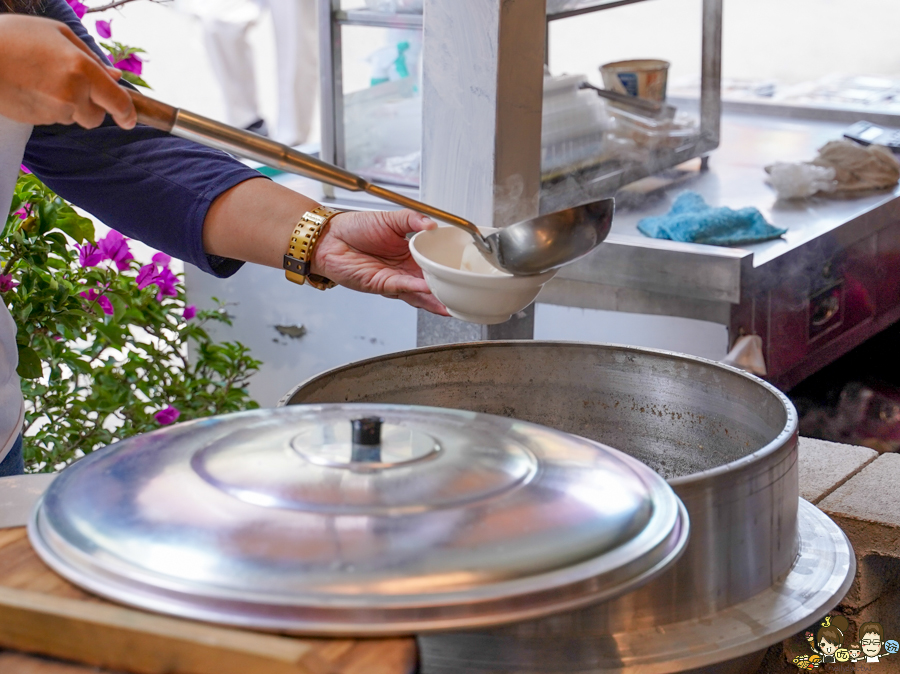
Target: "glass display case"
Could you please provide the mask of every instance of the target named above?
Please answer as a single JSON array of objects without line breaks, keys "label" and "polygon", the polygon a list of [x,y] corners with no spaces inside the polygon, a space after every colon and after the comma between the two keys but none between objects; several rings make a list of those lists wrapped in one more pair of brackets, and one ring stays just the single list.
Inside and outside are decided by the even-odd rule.
[{"label": "glass display case", "polygon": [[[422,42],[424,0],[320,0],[320,46],[322,77],[322,158],[378,182],[417,188],[419,179],[422,119],[420,58]],[[568,78],[549,78],[545,83],[544,115],[542,135],[542,212],[565,207],[572,198],[570,177],[576,177],[580,200],[610,195],[621,186],[709,152],[719,144],[722,0],[704,0],[702,15],[702,53],[699,115],[691,121],[649,115],[602,100],[593,92],[577,90],[583,83]],[[547,0],[548,40],[551,21],[638,3],[647,0]],[[348,57],[348,45],[352,45],[354,56]],[[360,59],[361,44],[367,55]]]}]

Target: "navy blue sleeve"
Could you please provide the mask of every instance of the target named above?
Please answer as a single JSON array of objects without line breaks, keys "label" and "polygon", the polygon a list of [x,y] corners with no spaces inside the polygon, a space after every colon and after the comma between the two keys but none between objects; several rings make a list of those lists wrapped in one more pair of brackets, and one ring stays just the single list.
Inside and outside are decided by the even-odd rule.
[{"label": "navy blue sleeve", "polygon": [[[202,225],[211,204],[221,193],[246,180],[263,176],[228,155],[141,125],[130,131],[121,130],[108,116],[102,126],[88,131],[76,125],[36,126],[26,148],[24,164],[59,195],[91,213],[112,228],[218,276],[229,276],[238,270],[242,262],[206,255],[202,243]],[[94,51],[104,56],[65,0],[45,0],[40,15],[66,23]]]}]

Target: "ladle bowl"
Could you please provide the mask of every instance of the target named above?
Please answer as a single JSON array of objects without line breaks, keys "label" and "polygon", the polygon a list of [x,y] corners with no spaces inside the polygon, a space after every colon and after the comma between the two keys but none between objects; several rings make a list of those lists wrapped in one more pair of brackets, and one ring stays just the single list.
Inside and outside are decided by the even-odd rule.
[{"label": "ladle bowl", "polygon": [[129,90],[136,108],[139,122],[189,140],[263,163],[268,166],[307,177],[351,191],[364,192],[466,230],[473,239],[482,255],[496,267],[515,275],[539,274],[568,264],[587,254],[603,241],[610,230],[614,208],[613,199],[605,199],[518,222],[487,237],[482,236],[477,226],[468,220],[371,183],[361,177],[280,143],[151,99]]},{"label": "ladle bowl", "polygon": [[539,274],[565,265],[581,257],[592,250],[605,239],[610,230],[614,211],[614,199],[608,198],[553,213],[543,215],[508,226],[485,238],[496,252],[497,266],[516,275]]}]

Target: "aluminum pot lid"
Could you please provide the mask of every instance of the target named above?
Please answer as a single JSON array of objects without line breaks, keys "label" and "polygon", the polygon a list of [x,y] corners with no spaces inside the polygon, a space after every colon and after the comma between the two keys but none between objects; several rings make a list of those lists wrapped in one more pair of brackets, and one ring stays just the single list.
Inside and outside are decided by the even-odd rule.
[{"label": "aluminum pot lid", "polygon": [[92,454],[63,471],[36,508],[29,527],[32,544],[48,564],[74,582],[111,599],[175,615],[258,628],[322,634],[398,634],[522,620],[609,598],[650,579],[675,561],[686,543],[688,526],[683,506],[664,480],[638,461],[598,443],[530,423],[466,411],[382,404],[330,404],[252,411],[191,421],[123,441]]}]

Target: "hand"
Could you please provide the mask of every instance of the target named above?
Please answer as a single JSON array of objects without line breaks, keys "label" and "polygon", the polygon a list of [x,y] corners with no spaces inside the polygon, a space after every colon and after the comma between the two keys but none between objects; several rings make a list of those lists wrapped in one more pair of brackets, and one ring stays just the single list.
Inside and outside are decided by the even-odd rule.
[{"label": "hand", "polygon": [[409,210],[388,212],[348,212],[332,217],[313,252],[311,271],[326,277],[350,289],[400,299],[415,307],[425,309],[439,315],[449,316],[446,308],[431,294],[419,268],[409,250],[406,234],[436,228],[436,223],[425,216]]},{"label": "hand", "polygon": [[100,125],[108,111],[119,126],[128,130],[136,124],[136,113],[129,94],[116,83],[122,72],[105,64],[65,24],[44,18],[0,13],[0,115],[19,122],[38,125],[58,123],[66,124],[77,123],[86,128],[94,128]]}]

